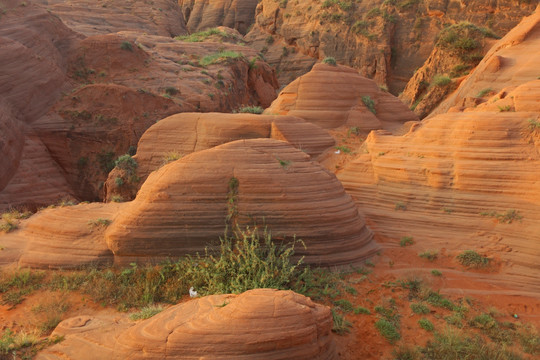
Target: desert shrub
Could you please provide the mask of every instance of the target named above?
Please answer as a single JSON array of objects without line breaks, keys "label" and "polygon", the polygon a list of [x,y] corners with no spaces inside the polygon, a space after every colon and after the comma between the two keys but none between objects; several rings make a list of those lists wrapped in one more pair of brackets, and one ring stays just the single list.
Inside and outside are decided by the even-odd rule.
[{"label": "desert shrub", "polygon": [[131,175],[135,173],[135,170],[138,166],[136,160],[132,158],[129,154],[125,154],[121,156],[115,161],[115,166],[119,168],[120,169],[125,170],[128,175]]},{"label": "desert shrub", "polygon": [[197,32],[189,35],[184,35],[175,37],[176,41],[177,40],[189,42],[200,42],[204,41],[209,37],[213,35],[217,35],[223,38],[231,37],[230,35],[216,28],[212,28],[207,30]]},{"label": "desert shrub", "polygon": [[373,99],[368,95],[364,96],[361,97],[363,98],[361,98],[363,102],[370,111],[374,114],[376,114],[375,103]]},{"label": "desert shrub", "polygon": [[391,343],[395,342],[401,338],[401,336],[398,330],[395,325],[391,322],[385,319],[380,319],[376,321],[375,326],[379,333]]},{"label": "desert shrub", "polygon": [[427,314],[430,312],[429,307],[422,303],[411,303],[410,306],[411,310],[416,314]]},{"label": "desert shrub", "polygon": [[372,313],[367,308],[360,306],[357,307],[353,309],[354,314],[364,314],[368,315]]},{"label": "desert shrub", "polygon": [[447,85],[451,83],[453,81],[449,78],[451,77],[440,75],[436,75],[433,77],[432,84],[432,85],[442,87]]},{"label": "desert shrub", "polygon": [[337,64],[335,58],[331,57],[325,57],[322,62],[325,64],[327,64],[333,66],[337,66]]},{"label": "desert shrub", "polygon": [[163,311],[163,307],[158,305],[151,305],[143,307],[139,312],[134,313],[129,316],[131,320],[142,320],[147,319]]},{"label": "desert shrub", "polygon": [[486,257],[479,254],[473,250],[466,250],[460,254],[456,257],[459,262],[464,266],[472,268],[480,268],[485,267],[489,265],[489,259]]},{"label": "desert shrub", "polygon": [[434,326],[432,322],[429,320],[425,318],[421,318],[418,322],[419,326],[423,329],[430,332],[434,330]]},{"label": "desert shrub", "polygon": [[340,335],[341,335],[345,334],[349,332],[352,325],[350,322],[345,319],[343,315],[339,313],[336,309],[331,309],[331,312],[333,320],[333,326],[332,331]]},{"label": "desert shrub", "polygon": [[434,261],[435,260],[438,258],[438,252],[436,251],[426,251],[418,254],[420,255],[419,256],[426,259],[430,261]]},{"label": "desert shrub", "polygon": [[401,238],[400,242],[400,246],[403,247],[414,244],[413,237],[407,236],[405,236]]},{"label": "desert shrub", "polygon": [[481,90],[480,90],[476,96],[476,97],[481,98],[485,96],[493,91],[491,88],[485,88]]},{"label": "desert shrub", "polygon": [[234,112],[241,113],[247,113],[258,114],[262,114],[264,110],[261,106],[243,106],[238,109]]},{"label": "desert shrub", "polygon": [[500,223],[504,223],[509,224],[517,220],[520,221],[522,220],[523,216],[518,213],[520,212],[514,209],[510,209],[503,213],[498,213],[495,211],[491,211],[481,212],[480,215],[483,216],[492,217],[496,219]]},{"label": "desert shrub", "polygon": [[351,302],[345,299],[340,299],[335,301],[334,300],[334,305],[339,307],[341,309],[346,312],[350,312],[353,310],[353,306]]},{"label": "desert shrub", "polygon": [[207,66],[218,63],[225,62],[231,59],[234,59],[243,58],[243,54],[240,53],[235,51],[224,51],[226,50],[209,55],[208,55],[199,60],[199,65],[203,66]]},{"label": "desert shrub", "polygon": [[130,41],[125,41],[120,44],[120,47],[122,50],[133,51],[133,46]]},{"label": "desert shrub", "polygon": [[434,269],[431,272],[432,275],[438,277],[442,276],[442,272],[438,270]]}]

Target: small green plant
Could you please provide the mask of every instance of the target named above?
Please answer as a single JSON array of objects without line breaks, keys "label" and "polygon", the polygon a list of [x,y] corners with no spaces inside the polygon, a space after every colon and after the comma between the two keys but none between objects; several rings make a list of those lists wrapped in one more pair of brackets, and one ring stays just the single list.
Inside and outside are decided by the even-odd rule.
[{"label": "small green plant", "polygon": [[429,307],[422,303],[411,303],[410,306],[411,310],[416,314],[426,314],[430,313]]},{"label": "small green plant", "polygon": [[437,277],[441,277],[442,276],[442,272],[438,270],[434,269],[431,272],[432,275]]},{"label": "small green plant", "polygon": [[407,209],[406,205],[402,202],[398,202],[395,204],[395,208],[396,212],[398,210],[405,211]]},{"label": "small green plant", "polygon": [[372,313],[367,308],[360,306],[357,307],[353,309],[354,314],[364,314],[368,315]]},{"label": "small green plant", "polygon": [[115,180],[115,185],[118,187],[120,187],[124,185],[124,181],[122,177],[116,177]]},{"label": "small green plant", "polygon": [[167,152],[163,158],[162,164],[164,165],[182,158],[183,155],[176,151],[169,151],[171,152]]},{"label": "small green plant", "polygon": [[111,224],[111,220],[102,218],[98,218],[98,219],[88,221],[88,225],[91,227],[106,227],[110,225]]},{"label": "small green plant", "polygon": [[433,86],[437,86],[442,87],[447,85],[451,83],[452,81],[450,78],[450,77],[442,75],[436,75],[433,77],[432,84]]},{"label": "small green plant", "polygon": [[340,299],[335,301],[334,300],[334,305],[339,307],[342,311],[346,312],[350,312],[353,310],[353,306],[351,302],[345,299]]},{"label": "small green plant", "polygon": [[485,88],[481,90],[480,90],[476,96],[476,97],[481,98],[482,98],[487,95],[493,91],[491,88]]},{"label": "small green plant", "polygon": [[490,262],[488,258],[479,254],[473,250],[466,250],[460,254],[456,257],[459,262],[464,266],[471,268],[480,268],[487,267]]},{"label": "small green plant", "polygon": [[264,110],[261,106],[243,106],[236,110],[237,113],[247,113],[258,114],[262,114]]},{"label": "small green plant", "polygon": [[163,311],[163,307],[158,305],[150,305],[143,308],[138,312],[134,313],[129,316],[131,320],[135,321],[138,320],[142,320],[147,319]]},{"label": "small green plant", "polygon": [[188,42],[202,42],[206,40],[208,38],[214,35],[216,35],[222,38],[226,38],[235,37],[232,35],[230,35],[225,32],[220,30],[216,28],[212,28],[210,29],[198,32],[188,35],[178,36],[174,38],[177,40]]},{"label": "small green plant", "polygon": [[336,146],[335,149],[339,151],[344,153],[345,154],[349,154],[353,151],[350,148],[344,145],[339,145],[341,146]]},{"label": "small green plant", "polygon": [[418,254],[422,258],[424,258],[430,261],[433,261],[437,259],[438,257],[438,252],[436,251],[426,251]]},{"label": "small green plant", "polygon": [[497,213],[496,211],[486,212],[481,212],[480,215],[486,217],[492,217],[496,219],[499,223],[503,223],[510,224],[515,221],[521,221],[524,217],[518,213],[520,212],[514,209],[510,209],[503,213]]},{"label": "small green plant", "polygon": [[364,96],[361,97],[363,98],[361,98],[363,102],[369,110],[370,111],[374,114],[376,114],[375,103],[373,99],[368,95]]},{"label": "small green plant", "polygon": [[203,66],[207,66],[218,63],[226,62],[232,59],[237,59],[245,57],[241,53],[234,51],[224,51],[226,50],[209,55],[208,55],[199,60],[199,65]]},{"label": "small green plant", "polygon": [[400,242],[400,246],[403,247],[414,244],[413,237],[407,236],[405,236],[401,238]]},{"label": "small green plant", "polygon": [[434,326],[432,322],[429,320],[425,318],[421,318],[418,322],[419,326],[423,329],[427,331],[431,332],[434,330]]},{"label": "small green plant", "polygon": [[111,196],[111,198],[112,203],[113,202],[117,202],[118,203],[123,202],[125,201],[123,197],[119,195],[115,195]]},{"label": "small green plant", "polygon": [[173,87],[166,87],[165,89],[165,93],[171,96],[173,96],[179,93],[179,90],[177,88]]},{"label": "small green plant", "polygon": [[512,108],[511,105],[506,105],[504,106],[498,106],[499,112],[507,112],[511,111]]},{"label": "small green plant", "polygon": [[331,309],[332,316],[333,320],[333,326],[332,331],[339,335],[343,335],[349,332],[352,325],[350,322],[345,319],[343,315],[339,313],[336,309]]},{"label": "small green plant", "polygon": [[337,66],[337,64],[335,58],[331,57],[325,57],[322,62],[325,64],[327,64],[333,66]]},{"label": "small green plant", "polygon": [[277,158],[277,159],[280,164],[282,168],[287,169],[288,167],[291,163],[291,161],[289,160],[284,160]]},{"label": "small green plant", "polygon": [[536,130],[540,129],[540,121],[534,120],[535,119],[530,119],[528,120],[529,124],[529,129],[532,130]]},{"label": "small green plant", "polygon": [[125,41],[120,44],[120,47],[122,50],[133,51],[133,47],[132,43],[128,41]]},{"label": "small green plant", "polygon": [[381,335],[385,338],[391,343],[394,343],[401,338],[401,336],[398,330],[395,325],[391,322],[385,319],[380,319],[375,322],[375,326]]}]

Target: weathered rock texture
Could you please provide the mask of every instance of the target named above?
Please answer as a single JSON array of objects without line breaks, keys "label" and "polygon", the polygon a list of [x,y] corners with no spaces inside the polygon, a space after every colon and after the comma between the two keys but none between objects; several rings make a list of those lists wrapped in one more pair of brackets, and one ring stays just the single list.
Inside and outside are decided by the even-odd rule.
[{"label": "weathered rock texture", "polygon": [[121,359],[245,359],[306,359],[329,360],[338,358],[331,332],[332,320],[330,309],[292,291],[280,291],[269,289],[256,289],[237,295],[215,295],[193,300],[170,308],[147,320],[134,324],[125,320],[120,322],[109,319],[84,316],[68,319],[59,324],[53,334],[67,337],[64,341],[40,353],[36,358],[42,360],[65,359],[76,359],[80,360],[100,358]]},{"label": "weathered rock texture", "polygon": [[[180,32],[172,22],[174,14],[170,12],[160,21],[154,12],[142,11],[151,5],[142,2],[96,4],[82,1],[68,4],[60,1],[42,3],[50,7],[45,10],[35,3],[12,0],[2,2],[3,15],[0,24],[0,41],[3,50],[0,55],[0,93],[2,97],[0,121],[2,158],[0,162],[0,210],[12,207],[37,207],[54,203],[61,198],[74,198],[80,200],[99,200],[102,186],[117,157],[136,145],[139,138],[150,125],[167,116],[184,111],[230,111],[243,104],[268,106],[276,96],[277,82],[273,70],[263,61],[248,61],[256,56],[256,50],[233,44],[205,43],[185,43],[169,37]],[[199,61],[222,50],[238,52],[236,58],[217,56],[213,62],[205,67]],[[168,0],[161,0],[153,5],[161,15],[164,10],[178,5]],[[56,9],[72,28],[87,34],[100,34],[87,37],[68,28],[56,14]],[[87,5],[93,9],[99,7],[99,17],[89,16]]]},{"label": "weathered rock texture", "polygon": [[359,262],[377,251],[371,233],[365,226],[351,198],[345,192],[335,176],[311,160],[309,156],[284,142],[268,139],[236,141],[186,156],[163,167],[150,175],[133,202],[129,204],[107,230],[106,239],[118,262],[123,262],[142,256],[159,258],[200,251],[208,244],[219,237],[227,224],[251,225],[255,222],[267,226],[275,237],[292,239],[293,234],[304,241],[307,249],[298,249],[297,256],[305,255],[305,263],[324,265],[345,265]]},{"label": "weathered rock texture", "polygon": [[218,1],[200,0],[179,0],[178,3],[180,4],[188,29],[192,33],[220,26],[224,26],[238,30],[241,34],[245,34],[254,21],[255,17],[255,9],[258,3],[258,0],[222,0]]},{"label": "weathered rock texture", "polygon": [[134,157],[138,165],[136,169],[137,182],[130,181],[132,175],[123,169],[118,168],[111,172],[105,185],[105,199],[110,200],[116,195],[116,199],[131,200],[150,173],[167,163],[197,151],[208,149],[234,140],[256,138],[272,138],[286,141],[310,155],[316,157],[335,143],[334,139],[324,130],[313,124],[292,116],[257,115],[247,113],[235,114],[213,113],[180,113],[162,120],[150,127],[141,138],[137,147],[137,153]]},{"label": "weathered rock texture", "polygon": [[[540,61],[540,5],[534,14],[526,18],[503,38],[494,45],[478,66],[461,84],[459,88],[433,111],[433,115],[446,112],[452,107],[456,107],[455,110],[473,106],[479,103],[485,102],[487,97],[492,94],[499,93],[498,98],[504,97],[517,86],[538,78],[538,65]],[[538,96],[537,92],[530,95]]]},{"label": "weathered rock texture", "polygon": [[[364,131],[384,128],[390,130],[394,130],[400,127],[404,122],[418,120],[415,114],[396,98],[388,93],[381,90],[374,81],[359,75],[355,69],[343,66],[334,66],[323,64],[317,64],[309,73],[298,78],[282,90],[277,98],[270,107],[265,110],[265,114],[286,114],[300,117],[325,129],[331,129],[343,126],[356,127]],[[369,101],[373,101],[373,112],[368,108]]]},{"label": "weathered rock texture", "polygon": [[137,31],[141,33],[171,37],[187,33],[186,26],[183,15],[176,0],[155,0],[111,1],[106,3],[89,0],[34,0],[35,3],[39,3],[56,15],[68,26],[72,29],[87,36],[112,33],[123,31]]},{"label": "weathered rock texture", "polygon": [[410,106],[417,115],[422,118],[429,114],[448,94],[455,89],[462,76],[467,75],[480,61],[484,55],[494,43],[497,36],[489,29],[478,27],[470,23],[464,22],[444,28],[439,34],[437,42],[430,56],[421,68],[416,71],[399,98]]},{"label": "weathered rock texture", "polygon": [[309,71],[314,62],[329,56],[335,58],[338,63],[356,68],[365,76],[373,79],[380,85],[388,85],[392,93],[397,94],[402,90],[416,68],[420,67],[429,56],[435,44],[437,35],[445,25],[468,21],[479,26],[489,27],[502,36],[518,23],[525,16],[530,14],[536,6],[535,1],[517,4],[515,0],[493,1],[489,0],[457,1],[399,1],[393,2],[381,0],[356,2],[351,1],[319,2],[262,0],[257,7],[255,25],[246,38],[257,49],[265,53],[267,61],[280,70],[279,81],[282,86]]}]

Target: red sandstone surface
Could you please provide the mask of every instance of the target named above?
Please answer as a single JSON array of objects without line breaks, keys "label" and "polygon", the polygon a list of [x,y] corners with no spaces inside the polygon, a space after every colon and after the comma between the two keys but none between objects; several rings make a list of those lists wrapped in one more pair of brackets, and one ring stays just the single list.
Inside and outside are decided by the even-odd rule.
[{"label": "red sandstone surface", "polygon": [[[434,337],[417,326],[421,316],[410,311],[411,295],[398,282],[416,278],[455,302],[465,302],[473,315],[491,311],[512,327],[521,327],[521,322],[540,325],[539,286],[540,198],[540,87],[539,72],[540,8],[517,24],[536,4],[431,1],[400,3],[374,1],[355,5],[349,25],[339,3],[309,5],[305,2],[254,2],[158,1],[105,2],[46,0],[30,2],[0,1],[0,209],[37,207],[67,200],[107,201],[44,209],[0,233],[0,271],[16,266],[49,269],[69,269],[87,265],[119,267],[200,252],[223,234],[225,226],[265,224],[277,240],[300,237],[307,247],[296,251],[307,264],[335,269],[363,263],[374,267],[371,275],[351,273],[339,280],[349,288],[339,298],[369,309],[372,314],[344,314],[352,323],[350,335],[332,335],[331,309],[294,292],[259,289],[236,295],[217,295],[184,301],[147,320],[136,323],[111,308],[101,308],[77,293],[38,290],[14,305],[0,304],[0,330],[35,331],[43,298],[74,303],[54,332],[66,340],[38,353],[40,359],[148,358],[391,359],[400,345],[424,346]],[[442,27],[462,20],[492,27],[502,39],[482,42],[483,59],[443,90],[430,87],[418,111],[424,121],[384,88],[387,84],[395,94],[409,80],[404,98],[420,100],[422,82],[455,67],[457,59],[432,47]],[[391,304],[401,315],[401,340],[392,345],[376,331],[376,304]],[[213,36],[201,42],[186,42],[173,37],[223,25],[245,33],[251,23],[255,24],[244,40],[236,30],[221,28],[236,40]],[[490,268],[476,270],[463,267],[455,258],[464,250],[474,250],[490,260]],[[428,315],[439,332],[446,327],[450,310],[432,306]],[[137,166],[132,172],[114,166],[115,158],[132,150]],[[227,113],[246,105],[262,105],[265,115]],[[312,64],[328,55],[355,67]],[[201,66],[205,57],[226,51],[238,53]],[[423,252],[438,253],[433,263],[417,255]],[[402,239],[411,238],[412,246],[399,246]],[[414,77],[411,70],[427,60]],[[367,15],[372,4],[380,9]],[[328,304],[342,310],[334,299]],[[380,39],[369,35],[378,30]],[[330,9],[341,17],[330,17]]]}]

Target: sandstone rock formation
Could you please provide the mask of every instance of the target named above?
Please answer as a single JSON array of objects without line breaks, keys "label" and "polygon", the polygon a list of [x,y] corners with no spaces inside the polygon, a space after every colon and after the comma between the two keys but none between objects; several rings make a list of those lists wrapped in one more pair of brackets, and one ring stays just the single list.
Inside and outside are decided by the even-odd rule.
[{"label": "sandstone rock formation", "polygon": [[127,31],[137,31],[141,33],[171,37],[188,33],[182,12],[176,0],[154,0],[150,2],[145,0],[123,1],[113,1],[102,3],[90,0],[33,0],[58,16],[69,27],[79,33],[89,36]]},{"label": "sandstone rock formation", "polygon": [[284,142],[268,139],[240,140],[188,155],[163,167],[150,175],[140,190],[135,200],[129,203],[107,230],[106,239],[118,262],[122,263],[141,256],[158,258],[196,252],[220,236],[227,224],[251,225],[255,223],[268,226],[274,237],[292,240],[293,235],[304,241],[307,249],[298,249],[297,255],[305,257],[305,262],[311,264],[340,266],[359,262],[377,251],[370,231],[366,228],[353,203],[333,174],[325,170],[307,155]]},{"label": "sandstone rock formation", "polygon": [[400,127],[405,122],[418,120],[415,114],[396,98],[388,93],[381,90],[374,81],[368,79],[358,74],[356,70],[343,66],[335,66],[323,64],[317,64],[309,73],[295,80],[281,91],[277,99],[265,110],[265,114],[286,114],[300,117],[326,129],[331,129],[343,126],[356,127],[364,131],[383,128],[390,130],[394,130]]},{"label": "sandstone rock formation", "polygon": [[64,341],[40,353],[36,358],[42,360],[65,359],[76,359],[80,360],[100,358],[123,359],[193,359],[229,359],[233,358],[252,359],[315,359],[326,360],[337,359],[337,354],[331,333],[332,321],[330,309],[294,292],[268,289],[256,289],[237,295],[212,295],[174,306],[147,320],[134,324],[125,320],[118,322],[110,319],[82,316],[66,320],[59,324],[53,335],[66,336]]},{"label": "sandstone rock formation", "polygon": [[[142,133],[157,120],[181,111],[230,111],[242,104],[260,104],[267,107],[275,97],[277,83],[273,70],[262,61],[254,60],[258,52],[242,45],[211,43],[192,44],[169,38],[181,32],[173,23],[171,12],[160,22],[155,15],[141,10],[150,5],[140,1],[123,4],[107,3],[102,6],[83,1],[67,4],[63,1],[34,3],[13,0],[5,2],[0,27],[0,39],[5,49],[0,56],[0,75],[3,80],[0,86],[1,101],[0,129],[6,130],[0,141],[0,147],[7,154],[0,161],[3,174],[0,180],[0,210],[15,207],[35,208],[54,203],[60,198],[99,201],[102,186],[117,157],[135,146]],[[154,3],[157,12],[179,5],[168,0]],[[87,5],[91,8],[99,8],[100,20],[87,16],[88,10],[81,11]],[[146,35],[141,32],[145,29],[150,33],[166,35]],[[68,28],[60,18],[78,32]],[[82,33],[100,35],[85,37]],[[50,6],[45,10],[38,4]],[[106,34],[118,30],[126,31]]]},{"label": "sandstone rock formation", "polygon": [[[20,230],[1,236],[2,243],[17,244],[10,256],[20,256],[19,265],[41,268],[71,268],[90,263],[109,263],[114,255],[114,263],[125,264],[134,261],[153,261],[201,252],[223,235],[225,227],[252,225],[267,226],[276,240],[292,241],[294,236],[304,241],[306,248],[297,247],[296,256],[304,256],[304,263],[325,266],[346,266],[360,263],[378,250],[371,232],[365,225],[353,201],[333,174],[323,168],[306,154],[285,142],[272,139],[251,139],[236,141],[191,154],[164,166],[150,175],[133,201],[121,204],[81,204],[77,206],[48,210],[23,222]],[[68,222],[70,226],[62,226],[61,222]]]},{"label": "sandstone rock formation", "polygon": [[127,174],[127,171],[118,168],[111,172],[105,185],[105,199],[109,201],[114,197],[118,200],[132,200],[150,173],[167,163],[176,160],[193,152],[200,151],[235,140],[255,138],[272,138],[286,141],[310,155],[316,157],[334,144],[334,140],[326,131],[315,125],[298,118],[289,116],[260,115],[245,113],[235,114],[213,113],[180,113],[159,121],[147,130],[141,138],[137,147],[137,153],[134,157],[137,163],[136,172],[137,182],[131,181],[133,174]]},{"label": "sandstone rock formation", "polygon": [[498,97],[504,97],[517,86],[538,78],[538,64],[540,60],[540,5],[534,14],[526,18],[517,26],[493,46],[475,70],[467,77],[453,94],[432,112],[433,115],[446,112],[452,107],[465,108],[469,104],[476,104],[486,101],[488,96],[501,92]]},{"label": "sandstone rock formation", "polygon": [[438,40],[431,54],[422,67],[416,71],[407,84],[400,97],[421,119],[427,115],[444,99],[446,95],[455,89],[460,77],[467,75],[480,61],[484,55],[494,43],[497,36],[489,29],[466,22],[462,22],[443,29],[438,36]]},{"label": "sandstone rock formation", "polygon": [[258,3],[258,0],[237,0],[219,1],[197,0],[179,0],[178,3],[180,4],[188,29],[192,33],[220,26],[224,26],[238,30],[241,34],[245,34],[254,21],[255,17],[255,9]]},{"label": "sandstone rock formation", "polygon": [[335,58],[339,64],[347,65],[358,69],[362,75],[373,79],[380,85],[387,85],[393,94],[398,94],[404,87],[416,68],[420,68],[433,49],[437,35],[444,26],[462,21],[468,21],[478,26],[492,28],[496,34],[503,35],[516,25],[523,17],[530,14],[536,6],[535,2],[520,2],[518,6],[514,0],[494,1],[489,0],[457,1],[388,1],[380,0],[365,2],[344,1],[308,2],[262,0],[257,7],[255,25],[245,38],[256,48],[264,53],[268,62],[280,71],[279,80],[282,86],[309,71],[315,60],[321,60],[329,56]]}]

